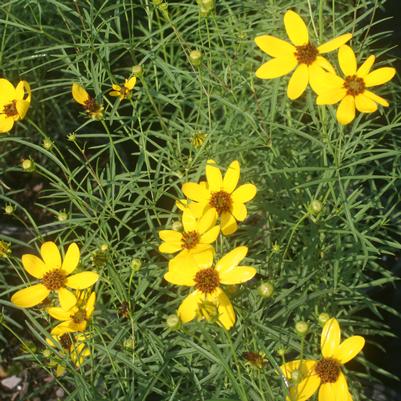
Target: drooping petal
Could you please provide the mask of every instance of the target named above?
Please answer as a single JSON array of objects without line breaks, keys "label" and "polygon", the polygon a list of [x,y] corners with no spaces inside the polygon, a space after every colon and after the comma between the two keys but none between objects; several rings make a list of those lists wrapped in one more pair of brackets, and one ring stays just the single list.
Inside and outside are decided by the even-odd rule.
[{"label": "drooping petal", "polygon": [[217,214],[215,209],[211,208],[206,211],[202,217],[198,221],[196,229],[199,234],[203,234],[204,233],[212,227],[216,222],[217,218]]},{"label": "drooping petal", "polygon": [[388,107],[389,105],[388,101],[385,99],[377,95],[370,91],[366,90],[364,91],[364,95],[372,100],[385,107]]},{"label": "drooping petal", "polygon": [[212,192],[217,192],[221,190],[222,188],[222,176],[221,172],[216,163],[214,160],[208,160],[206,164],[206,174],[209,190]]},{"label": "drooping petal", "polygon": [[196,317],[198,313],[199,305],[204,297],[203,294],[198,291],[194,291],[187,296],[182,302],[178,309],[177,314],[183,323],[188,322],[192,320]]},{"label": "drooping petal", "polygon": [[363,94],[358,94],[360,95],[355,96],[355,105],[357,110],[363,113],[371,113],[376,111],[377,109],[377,103],[372,100],[368,97]]},{"label": "drooping petal", "polygon": [[183,247],[181,242],[163,242],[163,243],[159,245],[159,250],[161,253],[165,253],[170,254],[175,253],[181,250]]},{"label": "drooping petal", "polygon": [[346,43],[347,42],[352,38],[352,34],[348,33],[339,36],[321,45],[317,48],[320,54],[321,53],[326,53],[335,50]]},{"label": "drooping petal", "polygon": [[231,212],[235,219],[239,221],[244,221],[247,216],[247,210],[246,206],[242,203],[238,202],[233,202],[233,204]]},{"label": "drooping petal", "polygon": [[42,284],[37,284],[18,291],[11,296],[11,302],[17,306],[23,308],[29,308],[35,306],[39,304],[49,295],[50,291]]},{"label": "drooping petal", "polygon": [[301,374],[301,377],[304,377],[312,375],[317,361],[312,360],[308,360],[302,359],[304,360],[294,360],[283,364],[280,368],[284,375],[287,379],[292,380],[293,371],[294,373],[295,371],[299,379],[299,374]]},{"label": "drooping petal", "polygon": [[244,259],[249,249],[245,246],[240,246],[235,248],[222,257],[216,264],[216,269],[219,273],[220,277],[225,274],[236,268],[241,260]]},{"label": "drooping petal", "polygon": [[219,234],[220,230],[220,226],[214,226],[209,230],[203,234],[202,234],[200,238],[200,242],[203,244],[210,244],[214,242],[217,238]]},{"label": "drooping petal", "polygon": [[354,52],[351,47],[348,46],[348,45],[344,45],[339,48],[338,54],[338,58],[341,70],[342,70],[345,76],[351,76],[355,74],[356,74],[356,70],[357,66],[356,58]]},{"label": "drooping petal", "polygon": [[41,247],[40,252],[43,260],[46,265],[47,269],[56,269],[61,267],[61,256],[56,244],[51,241],[47,241],[49,242],[44,242]]},{"label": "drooping petal", "polygon": [[76,83],[73,83],[72,86],[72,95],[75,101],[80,104],[85,106],[85,102],[90,99],[88,92],[80,85]]},{"label": "drooping petal", "polygon": [[290,78],[287,90],[287,95],[291,100],[295,100],[303,94],[308,84],[309,80],[309,75],[308,66],[305,64],[299,64],[298,66]]},{"label": "drooping petal", "polygon": [[305,401],[312,397],[315,392],[316,392],[320,385],[321,381],[318,375],[314,374],[314,375],[309,376],[299,382],[294,388],[290,388],[290,393],[293,399],[299,401]]},{"label": "drooping petal", "polygon": [[12,128],[14,124],[14,119],[3,114],[0,114],[0,133],[4,133],[9,132]]},{"label": "drooping petal", "polygon": [[69,311],[70,310],[66,310],[60,307],[50,307],[45,310],[49,313],[49,315],[58,320],[65,321],[70,320],[73,312],[73,310]]},{"label": "drooping petal", "polygon": [[90,271],[86,272],[84,272],[78,273],[68,277],[66,281],[66,286],[67,286],[74,289],[83,289],[87,288],[91,286],[97,282],[99,278],[99,276],[97,273]]},{"label": "drooping petal", "polygon": [[371,54],[359,68],[357,71],[357,76],[362,77],[360,78],[365,78],[366,75],[369,74],[370,70],[373,65],[375,60],[375,56]]},{"label": "drooping petal", "polygon": [[217,288],[216,293],[216,300],[218,308],[218,312],[219,316],[218,320],[226,330],[229,330],[235,323],[236,318],[234,310],[230,300],[224,292],[219,288]]},{"label": "drooping petal", "polygon": [[20,81],[16,87],[16,95],[15,99],[18,100],[24,100],[29,104],[31,100],[31,91],[29,83],[27,81],[23,80],[24,81]]},{"label": "drooping petal", "polygon": [[225,235],[230,235],[237,231],[238,227],[237,223],[235,219],[230,212],[223,212],[221,216],[221,222],[220,224],[221,228],[221,232]]},{"label": "drooping petal", "polygon": [[334,88],[325,92],[320,93],[316,99],[316,104],[321,105],[325,105],[338,103],[341,100],[346,96],[347,91],[345,88],[341,87],[339,88]]},{"label": "drooping petal", "polygon": [[262,35],[255,38],[255,42],[260,49],[269,55],[273,57],[285,57],[293,54],[297,51],[295,47],[289,43],[283,40],[273,36],[267,35]]},{"label": "drooping petal", "polygon": [[231,194],[233,192],[237,185],[239,180],[240,174],[240,166],[239,161],[235,160],[230,163],[230,164],[225,174],[223,181],[223,190]]},{"label": "drooping petal", "polygon": [[298,14],[291,10],[290,10],[285,13],[284,18],[284,22],[286,31],[288,36],[292,43],[296,46],[306,45],[309,41],[308,29],[304,21]]},{"label": "drooping petal", "polygon": [[295,68],[298,63],[297,59],[293,56],[284,57],[276,58],[270,60],[260,66],[255,73],[256,77],[263,79],[271,79],[275,78],[280,77],[289,73]]},{"label": "drooping petal", "polygon": [[352,336],[343,341],[336,350],[333,356],[336,359],[342,364],[346,363],[352,359],[361,351],[364,346],[365,342],[364,338],[360,336]]},{"label": "drooping petal", "polygon": [[72,292],[65,288],[60,288],[60,289],[56,291],[58,292],[58,296],[61,308],[67,311],[71,309],[76,303],[77,301],[76,297]]},{"label": "drooping petal", "polygon": [[384,67],[375,70],[371,72],[367,75],[364,78],[365,83],[366,87],[370,87],[380,85],[389,81],[393,78],[396,72],[395,68],[389,67]]},{"label": "drooping petal", "polygon": [[184,183],[182,187],[182,190],[185,196],[190,199],[197,202],[208,202],[210,192],[203,186],[199,184],[191,182],[187,182],[189,183]]},{"label": "drooping petal", "polygon": [[222,284],[230,285],[239,284],[246,282],[253,278],[256,273],[256,269],[252,267],[248,266],[238,266],[230,270],[225,271],[219,274],[220,280]]},{"label": "drooping petal", "polygon": [[136,83],[137,78],[134,75],[133,77],[126,81],[125,86],[127,89],[132,90],[134,87]]},{"label": "drooping petal", "polygon": [[30,103],[25,100],[17,100],[15,105],[17,110],[18,116],[19,119],[23,119],[25,117],[30,105]]},{"label": "drooping petal", "polygon": [[245,203],[251,200],[255,197],[256,193],[256,186],[248,183],[249,184],[244,184],[240,186],[233,192],[231,196],[234,202]]},{"label": "drooping petal", "polygon": [[43,277],[47,270],[46,266],[42,260],[36,256],[31,254],[24,254],[22,257],[22,263],[25,270],[31,275],[36,278],[40,279]]},{"label": "drooping petal", "polygon": [[161,230],[160,232],[159,230],[159,235],[160,239],[167,242],[180,243],[182,239],[182,233],[172,230]]},{"label": "drooping petal", "polygon": [[14,86],[7,79],[1,78],[0,81],[0,98],[2,103],[5,104],[10,103],[14,100],[16,99],[16,90]]},{"label": "drooping petal", "polygon": [[340,343],[340,338],[341,334],[340,327],[338,321],[334,318],[330,318],[325,324],[322,331],[321,336],[321,350],[323,357],[328,358],[332,358]]},{"label": "drooping petal", "polygon": [[96,299],[96,293],[94,292],[92,292],[87,301],[86,306],[85,304],[86,318],[89,319],[92,315],[94,310]]},{"label": "drooping petal", "polygon": [[75,270],[78,265],[80,258],[80,251],[78,245],[75,243],[71,243],[68,248],[63,261],[62,266],[62,270],[68,274],[69,274]]},{"label": "drooping petal", "polygon": [[355,117],[355,102],[354,97],[350,95],[346,95],[342,100],[337,110],[336,115],[337,119],[340,124],[345,125],[351,122],[352,122]]},{"label": "drooping petal", "polygon": [[195,231],[197,227],[197,220],[194,214],[192,213],[191,213],[190,209],[186,209],[183,213],[182,217],[182,221],[183,227],[185,232],[188,232]]}]

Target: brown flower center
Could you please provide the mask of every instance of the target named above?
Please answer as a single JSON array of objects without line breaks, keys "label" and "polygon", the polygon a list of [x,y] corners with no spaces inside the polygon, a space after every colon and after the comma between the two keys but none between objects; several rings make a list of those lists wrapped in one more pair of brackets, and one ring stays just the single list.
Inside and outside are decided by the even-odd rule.
[{"label": "brown flower center", "polygon": [[44,275],[42,279],[42,283],[45,285],[48,290],[57,290],[65,286],[66,280],[66,276],[64,272],[60,269],[55,269],[48,272]]},{"label": "brown flower center", "polygon": [[302,64],[311,65],[316,59],[319,53],[318,49],[313,45],[309,42],[308,44],[300,46],[296,46],[296,49],[295,56],[300,64]]},{"label": "brown flower center", "polygon": [[69,334],[68,333],[64,333],[59,339],[60,344],[62,347],[63,348],[69,351],[72,345],[72,340]]},{"label": "brown flower center", "polygon": [[200,237],[197,231],[192,231],[188,232],[184,232],[182,235],[182,240],[181,240],[183,248],[188,249],[188,250],[194,248],[199,242]]},{"label": "brown flower center", "polygon": [[99,112],[101,108],[99,104],[95,101],[95,99],[89,97],[84,103],[84,107],[88,113],[93,114],[95,114]]},{"label": "brown flower center", "polygon": [[79,309],[72,317],[73,322],[77,324],[81,323],[87,319],[85,310]]},{"label": "brown flower center", "polygon": [[230,194],[224,191],[220,191],[216,192],[212,192],[211,197],[209,201],[209,205],[215,209],[220,216],[223,212],[227,212],[231,210],[232,206],[232,200]]},{"label": "brown flower center", "polygon": [[357,96],[358,95],[364,92],[365,88],[365,83],[363,79],[355,75],[350,75],[352,76],[347,76],[343,85],[346,90],[347,88],[347,95]]},{"label": "brown flower center", "polygon": [[18,115],[18,111],[16,107],[16,100],[13,100],[12,102],[8,104],[3,107],[3,114],[4,114],[8,117],[13,117]]},{"label": "brown flower center", "polygon": [[264,367],[266,363],[266,362],[264,358],[260,353],[254,352],[245,352],[244,354],[243,352],[243,357],[252,365],[260,369]]},{"label": "brown flower center", "polygon": [[330,358],[323,358],[316,364],[315,369],[316,374],[320,377],[322,384],[329,383],[335,383],[340,375],[340,363],[336,359]]},{"label": "brown flower center", "polygon": [[208,269],[203,269],[196,273],[194,280],[195,282],[195,288],[201,292],[205,294],[209,294],[213,292],[220,284],[218,272],[213,268],[206,268]]}]

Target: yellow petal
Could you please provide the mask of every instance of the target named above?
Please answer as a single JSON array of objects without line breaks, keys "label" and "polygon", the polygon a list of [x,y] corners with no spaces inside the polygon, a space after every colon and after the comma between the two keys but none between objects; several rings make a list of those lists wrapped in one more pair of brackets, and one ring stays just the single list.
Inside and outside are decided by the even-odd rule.
[{"label": "yellow petal", "polygon": [[43,243],[40,250],[41,256],[48,270],[56,269],[57,268],[61,268],[61,258],[60,253],[55,243],[51,241],[50,241]]},{"label": "yellow petal", "polygon": [[363,94],[358,94],[360,95],[355,96],[355,105],[357,110],[364,113],[371,113],[376,111],[377,110],[377,106],[376,102],[375,102],[368,97]]},{"label": "yellow petal", "polygon": [[370,70],[373,65],[375,60],[375,56],[371,54],[359,68],[357,71],[357,76],[364,78],[370,71]]},{"label": "yellow petal", "polygon": [[336,382],[332,383],[327,383],[321,384],[319,392],[319,401],[343,401],[341,400],[347,401],[349,396],[349,392],[347,383],[345,377],[341,371],[340,374]]},{"label": "yellow petal", "polygon": [[71,243],[68,248],[63,261],[62,266],[62,270],[68,274],[69,274],[75,270],[78,265],[80,258],[80,251],[78,245],[75,243]]},{"label": "yellow petal", "polygon": [[49,295],[50,291],[42,284],[37,284],[18,291],[11,296],[11,302],[17,306],[23,308],[29,308],[35,306],[39,304]]},{"label": "yellow petal", "polygon": [[15,105],[18,113],[18,117],[19,119],[23,119],[25,117],[30,105],[30,103],[24,100],[17,100]]},{"label": "yellow petal", "polygon": [[255,197],[256,193],[256,186],[248,183],[249,184],[244,184],[237,188],[231,195],[234,202],[243,203],[245,203],[251,200]]},{"label": "yellow petal", "polygon": [[319,46],[318,49],[319,53],[325,53],[330,52],[338,48],[343,45],[347,42],[352,38],[352,34],[348,33],[349,34],[344,34],[337,37]]},{"label": "yellow petal", "polygon": [[302,378],[313,374],[316,363],[316,361],[312,360],[308,360],[302,359],[304,360],[296,360],[285,363],[280,368],[287,379],[291,380],[293,372],[296,372],[297,376],[301,375]]},{"label": "yellow petal", "polygon": [[292,56],[276,58],[270,60],[260,66],[255,73],[256,77],[263,79],[271,79],[275,78],[280,77],[287,74],[295,68],[298,63],[297,59],[292,54]]},{"label": "yellow petal", "polygon": [[198,233],[202,234],[206,232],[208,230],[216,223],[217,217],[217,213],[215,209],[211,208],[206,211],[197,224],[197,229]]},{"label": "yellow petal", "polygon": [[113,90],[109,92],[109,95],[115,97],[116,97],[120,96],[120,92],[118,91]]},{"label": "yellow petal", "polygon": [[333,356],[336,359],[342,364],[346,363],[352,359],[361,351],[364,346],[365,342],[364,338],[360,336],[352,336],[343,341],[336,350]]},{"label": "yellow petal", "polygon": [[194,214],[191,213],[190,209],[186,209],[188,210],[185,210],[182,216],[182,220],[184,231],[187,232],[195,231],[197,228],[197,220]]},{"label": "yellow petal", "polygon": [[72,95],[75,101],[79,103],[80,104],[85,105],[85,102],[90,98],[88,92],[80,85],[76,83],[73,83],[72,86]]},{"label": "yellow petal", "polygon": [[308,84],[309,79],[309,75],[308,66],[305,64],[299,64],[298,66],[290,78],[287,90],[287,95],[291,100],[295,100],[303,94]]},{"label": "yellow petal", "polygon": [[36,278],[41,279],[44,275],[46,273],[47,269],[44,263],[41,259],[34,255],[30,254],[24,254],[22,257],[22,263],[24,267],[25,270],[31,275]]},{"label": "yellow petal", "polygon": [[31,91],[29,83],[26,81],[24,80],[19,82],[16,88],[16,95],[15,99],[18,100],[24,100],[29,104],[31,100]]},{"label": "yellow petal", "polygon": [[130,90],[132,90],[134,87],[136,83],[137,78],[135,76],[131,78],[125,82],[125,87]]},{"label": "yellow petal", "polygon": [[171,230],[163,230],[159,231],[159,236],[161,240],[168,242],[172,242],[177,243],[181,242],[182,238],[182,234],[179,232]]},{"label": "yellow petal", "polygon": [[177,314],[183,323],[189,322],[195,318],[198,312],[199,304],[202,300],[203,296],[199,291],[194,291],[187,296],[180,305],[178,309]]},{"label": "yellow petal", "polygon": [[164,253],[170,254],[175,253],[183,249],[182,243],[180,242],[163,242],[163,243],[159,245],[159,252]]},{"label": "yellow petal", "polygon": [[352,48],[347,45],[344,45],[339,48],[338,54],[338,58],[341,70],[342,70],[345,76],[350,76],[356,74],[356,70],[357,66],[355,55],[352,49]]},{"label": "yellow petal", "polygon": [[230,235],[237,231],[238,227],[237,223],[235,219],[230,212],[223,212],[221,216],[221,222],[220,224],[221,228],[221,232],[225,235]]},{"label": "yellow petal", "polygon": [[16,99],[16,90],[14,87],[7,79],[1,78],[0,81],[0,97],[3,104],[11,103],[12,101]]},{"label": "yellow petal", "polygon": [[371,72],[366,76],[364,78],[365,83],[366,87],[370,87],[380,85],[389,81],[393,78],[396,72],[395,68],[389,67],[384,67],[375,70]]},{"label": "yellow petal", "polygon": [[326,358],[332,358],[337,349],[340,343],[340,338],[341,334],[340,327],[338,321],[334,318],[330,318],[325,324],[322,331],[321,336],[321,349],[322,355]]},{"label": "yellow petal", "polygon": [[352,122],[355,117],[355,102],[354,97],[350,95],[346,95],[341,101],[336,114],[337,119],[340,124],[345,125],[351,122]]},{"label": "yellow petal", "polygon": [[229,285],[240,284],[248,281],[254,277],[256,273],[256,269],[252,267],[248,266],[238,266],[230,270],[227,270],[221,273],[219,273],[220,281],[223,284]]},{"label": "yellow petal", "polygon": [[94,292],[92,292],[88,299],[88,300],[85,307],[86,314],[86,318],[89,319],[92,315],[94,310],[96,299],[96,293]]},{"label": "yellow petal", "polygon": [[320,385],[318,400],[321,401],[337,401],[338,399],[336,396],[336,395],[333,388],[332,383],[324,383]]},{"label": "yellow petal", "polygon": [[219,317],[218,320],[227,331],[235,324],[236,319],[234,310],[232,305],[229,299],[225,293],[218,287],[216,293],[217,295],[216,300],[218,308]]},{"label": "yellow petal", "polygon": [[210,192],[203,186],[199,184],[191,182],[189,182],[182,185],[182,191],[186,197],[194,201],[199,202],[208,202]]},{"label": "yellow petal", "polygon": [[239,221],[244,221],[247,216],[247,211],[246,207],[243,203],[237,202],[233,202],[233,204],[231,212],[235,219]]},{"label": "yellow petal", "polygon": [[211,247],[203,252],[191,254],[191,258],[193,259],[193,265],[194,265],[201,269],[207,268],[212,266],[213,263],[214,249],[215,248]]},{"label": "yellow petal", "polygon": [[9,132],[12,128],[14,124],[14,119],[10,117],[6,117],[4,114],[0,114],[0,133],[4,133]]},{"label": "yellow petal", "polygon": [[237,185],[239,180],[240,174],[240,165],[238,161],[234,160],[235,161],[231,162],[225,174],[223,181],[223,190],[231,194],[233,192]]},{"label": "yellow petal", "polygon": [[99,277],[100,276],[96,273],[91,271],[87,272],[84,272],[78,273],[68,277],[66,281],[66,286],[67,286],[74,289],[83,289],[87,288],[91,286],[98,281]]},{"label": "yellow petal", "polygon": [[316,100],[316,104],[321,105],[334,104],[338,102],[343,99],[346,95],[347,91],[344,87],[339,87],[341,88],[334,88],[325,92],[320,93]]},{"label": "yellow petal", "polygon": [[240,246],[235,248],[222,257],[216,264],[216,269],[220,275],[224,275],[224,274],[229,272],[238,266],[239,262],[244,259],[249,249],[245,246]]},{"label": "yellow petal", "polygon": [[193,287],[195,283],[194,279],[196,274],[200,269],[195,265],[192,258],[188,254],[186,257],[180,256],[181,257],[176,257],[174,262],[170,261],[169,265],[169,269],[167,273],[165,273],[164,278],[167,281],[172,284]]},{"label": "yellow petal", "polygon": [[56,368],[56,377],[60,377],[64,375],[66,368],[63,366],[59,364],[58,364]]},{"label": "yellow petal", "polygon": [[200,240],[201,243],[204,244],[210,244],[216,241],[220,231],[220,227],[219,226],[215,226],[209,230],[205,233],[201,235]]},{"label": "yellow petal", "polygon": [[316,66],[320,67],[323,69],[328,72],[335,74],[335,70],[332,65],[325,57],[321,56],[317,56],[315,62],[311,64],[311,66],[309,67]]},{"label": "yellow petal", "polygon": [[71,311],[63,309],[64,308],[58,307],[51,307],[46,309],[50,316],[58,320],[65,321],[70,320],[71,318],[71,316],[74,311],[72,309]]},{"label": "yellow petal", "polygon": [[208,160],[206,166],[206,174],[209,190],[212,192],[217,192],[221,190],[222,188],[222,175],[220,170],[217,166],[216,162],[213,160]]},{"label": "yellow petal", "polygon": [[281,39],[268,35],[262,35],[255,38],[255,42],[260,49],[269,55],[273,57],[285,57],[289,55],[293,55],[296,51],[295,47],[289,43]]},{"label": "yellow petal", "polygon": [[291,10],[290,10],[285,13],[284,18],[284,22],[286,31],[288,36],[292,43],[296,46],[306,45],[309,41],[308,29],[307,29],[306,25],[303,20],[298,14]]},{"label": "yellow petal", "polygon": [[388,107],[389,105],[388,101],[381,97],[377,95],[370,91],[366,90],[364,91],[364,95],[372,100],[385,107]]},{"label": "yellow petal", "polygon": [[312,397],[319,387],[321,382],[320,378],[315,374],[310,376],[309,376],[304,379],[294,388],[290,390],[290,394],[298,401],[305,401]]},{"label": "yellow petal", "polygon": [[69,310],[75,305],[77,301],[76,297],[72,292],[65,288],[60,288],[60,289],[56,291],[58,292],[58,296],[61,308],[67,311]]}]

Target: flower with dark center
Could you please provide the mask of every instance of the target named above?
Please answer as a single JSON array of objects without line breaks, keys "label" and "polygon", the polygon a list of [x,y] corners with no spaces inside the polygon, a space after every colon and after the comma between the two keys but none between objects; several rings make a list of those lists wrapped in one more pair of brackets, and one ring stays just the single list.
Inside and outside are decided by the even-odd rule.
[{"label": "flower with dark center", "polygon": [[72,95],[75,101],[83,106],[88,115],[94,119],[101,119],[103,115],[103,107],[97,103],[95,99],[91,97],[85,89],[80,85],[76,83],[73,83],[72,88]]},{"label": "flower with dark center", "polygon": [[129,98],[136,83],[136,78],[135,76],[129,79],[125,79],[125,83],[122,85],[113,84],[112,86],[113,90],[109,92],[110,97],[111,96],[120,97],[120,100],[123,100]]},{"label": "flower with dark center", "polygon": [[217,192],[212,192],[210,197],[209,204],[211,207],[215,208],[219,216],[224,212],[230,212],[232,207],[232,200],[230,194],[222,190]]},{"label": "flower with dark center", "polygon": [[244,352],[243,355],[244,359],[246,359],[249,363],[251,365],[259,369],[261,369],[265,366],[266,362],[266,361],[263,355],[257,352]]},{"label": "flower with dark center", "polygon": [[347,89],[347,94],[349,95],[356,96],[364,92],[365,88],[365,84],[363,78],[361,78],[354,74],[354,75],[346,77],[344,83],[344,88]]},{"label": "flower with dark center", "polygon": [[324,358],[317,362],[315,367],[315,371],[320,378],[322,384],[327,383],[335,383],[337,380],[341,371],[340,366],[341,366],[339,362],[332,358]]},{"label": "flower with dark center", "polygon": [[295,56],[300,64],[302,64],[311,65],[316,59],[319,54],[318,50],[315,46],[310,43],[307,43],[309,44],[298,46],[296,46],[296,49]]},{"label": "flower with dark center", "polygon": [[182,238],[181,240],[183,248],[188,249],[188,250],[193,248],[199,243],[200,237],[199,233],[197,231],[193,230],[194,231],[187,232],[183,232],[182,234]]},{"label": "flower with dark center", "polygon": [[45,273],[42,279],[42,283],[47,289],[51,291],[58,290],[64,286],[66,282],[67,277],[63,270],[58,268],[53,270],[52,270]]},{"label": "flower with dark center", "polygon": [[64,333],[59,339],[60,344],[64,349],[69,351],[72,345],[72,341],[71,336],[69,333]]},{"label": "flower with dark center", "polygon": [[78,324],[83,322],[83,321],[87,320],[87,318],[85,310],[81,309],[80,309],[71,316],[74,323]]},{"label": "flower with dark center", "polygon": [[13,117],[18,115],[18,111],[16,107],[16,100],[13,100],[12,102],[8,104],[3,107],[3,113],[8,117]]},{"label": "flower with dark center", "polygon": [[209,294],[213,293],[215,289],[219,286],[220,282],[218,272],[213,268],[207,268],[197,272],[194,279],[196,289],[204,294]]}]

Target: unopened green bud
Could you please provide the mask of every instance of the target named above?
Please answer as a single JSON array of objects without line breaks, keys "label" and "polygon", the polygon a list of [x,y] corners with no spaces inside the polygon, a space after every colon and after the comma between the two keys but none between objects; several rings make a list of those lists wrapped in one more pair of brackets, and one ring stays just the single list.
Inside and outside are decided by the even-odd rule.
[{"label": "unopened green bud", "polygon": [[179,318],[176,314],[172,314],[166,317],[166,324],[169,330],[178,330],[181,326],[181,322]]},{"label": "unopened green bud", "polygon": [[202,59],[202,52],[198,50],[194,50],[190,52],[189,57],[190,61],[193,66],[198,67],[201,65]]},{"label": "unopened green bud", "polygon": [[49,138],[45,138],[42,143],[43,148],[49,151],[53,148],[54,142]]},{"label": "unopened green bud", "polygon": [[267,281],[265,282],[263,282],[259,285],[258,290],[259,295],[264,298],[269,298],[273,295],[274,291],[274,287],[272,283]]},{"label": "unopened green bud", "polygon": [[280,253],[281,249],[281,246],[279,244],[275,242],[272,247],[272,252],[275,253]]},{"label": "unopened green bud", "polygon": [[160,5],[161,3],[162,5],[163,0],[152,0],[154,6],[156,6],[156,7]]},{"label": "unopened green bud", "polygon": [[63,222],[67,220],[68,218],[68,214],[64,211],[62,211],[58,213],[57,218],[59,222]]},{"label": "unopened green bud", "polygon": [[47,359],[49,359],[51,356],[51,351],[48,349],[44,349],[42,352],[43,357]]},{"label": "unopened green bud", "polygon": [[132,67],[132,72],[135,77],[137,77],[137,78],[142,76],[143,74],[143,69],[141,65],[136,65]]},{"label": "unopened green bud", "polygon": [[172,225],[172,230],[177,231],[181,231],[183,227],[182,223],[180,222],[182,221],[176,220],[178,221],[174,221]]},{"label": "unopened green bud", "polygon": [[73,133],[68,134],[67,136],[67,140],[71,142],[76,142],[77,138],[76,133],[73,132]]},{"label": "unopened green bud", "polygon": [[9,204],[7,204],[4,208],[4,213],[8,215],[10,215],[14,213],[14,209],[15,210],[13,206]]},{"label": "unopened green bud", "polygon": [[279,356],[283,357],[285,355],[286,351],[287,350],[283,347],[281,347],[277,348],[277,351],[276,351]]},{"label": "unopened green bud", "polygon": [[325,323],[330,319],[330,315],[327,313],[320,313],[318,317],[318,322],[319,320],[320,325],[324,326]]},{"label": "unopened green bud", "polygon": [[11,244],[2,240],[0,240],[0,258],[4,257],[4,258],[8,257],[11,253]]},{"label": "unopened green bud", "polygon": [[108,249],[108,244],[104,243],[100,245],[100,251],[102,252],[106,252]]},{"label": "unopened green bud", "polygon": [[316,215],[320,213],[323,207],[322,203],[318,200],[312,200],[309,206],[309,210],[311,214]]},{"label": "unopened green bud", "polygon": [[298,334],[302,336],[306,335],[309,329],[309,324],[304,321],[300,321],[295,324],[295,329]]},{"label": "unopened green bud", "polygon": [[207,135],[206,133],[201,131],[197,131],[193,136],[191,141],[193,146],[196,148],[200,148],[203,144],[205,141],[207,137]]},{"label": "unopened green bud", "polygon": [[33,161],[34,160],[28,159],[24,159],[21,164],[22,169],[27,172],[33,172],[35,169],[35,165]]},{"label": "unopened green bud", "polygon": [[135,339],[134,337],[130,337],[126,339],[125,339],[123,343],[124,348],[131,350],[133,350],[134,349],[136,344],[135,343]]},{"label": "unopened green bud", "polygon": [[142,263],[140,259],[136,258],[135,258],[133,259],[132,259],[131,263],[131,267],[134,272],[135,272],[139,271],[142,265]]}]

